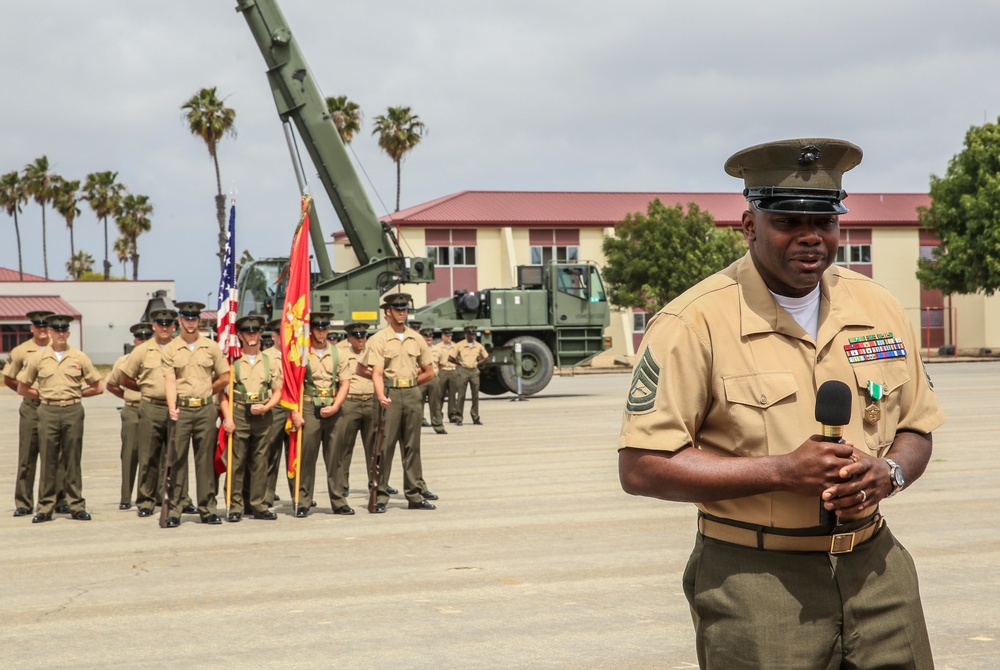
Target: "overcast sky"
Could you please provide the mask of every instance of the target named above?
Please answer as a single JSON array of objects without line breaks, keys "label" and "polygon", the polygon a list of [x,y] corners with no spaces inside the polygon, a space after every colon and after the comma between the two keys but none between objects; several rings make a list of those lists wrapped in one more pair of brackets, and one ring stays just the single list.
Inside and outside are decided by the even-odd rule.
[{"label": "overcast sky", "polygon": [[[908,3],[703,0],[699,2],[558,0],[452,2],[283,0],[282,8],[325,95],[346,95],[361,105],[366,122],[353,147],[372,184],[368,195],[380,216],[394,210],[395,170],[371,134],[371,120],[391,106],[409,105],[430,131],[402,165],[403,208],[466,189],[601,191],[737,191],[742,186],[721,169],[726,157],[745,146],[782,138],[824,136],[850,139],[865,150],[864,162],[844,180],[852,192],[927,192],[930,174],[943,175],[969,128],[1000,116],[1000,4],[993,0],[914,1]],[[0,174],[19,169],[45,153],[57,174],[81,181],[88,172],[114,170],[133,193],[148,195],[155,208],[152,231],[140,237],[140,279],[176,279],[178,299],[198,299],[213,308],[218,281],[213,167],[203,142],[188,133],[179,106],[201,87],[214,86],[236,112],[237,138],[222,141],[219,152],[224,191],[237,190],[237,247],[260,256],[286,255],[299,208],[297,184],[256,45],[233,0],[46,0],[2,0],[0,54]],[[42,275],[40,208],[29,202],[20,218],[26,272]],[[48,212],[49,276],[64,279],[70,239],[63,219]],[[85,204],[76,226],[76,246],[103,260],[102,228]],[[0,212],[0,266],[17,268],[13,221]],[[340,227],[318,184],[319,215],[327,234]]]}]

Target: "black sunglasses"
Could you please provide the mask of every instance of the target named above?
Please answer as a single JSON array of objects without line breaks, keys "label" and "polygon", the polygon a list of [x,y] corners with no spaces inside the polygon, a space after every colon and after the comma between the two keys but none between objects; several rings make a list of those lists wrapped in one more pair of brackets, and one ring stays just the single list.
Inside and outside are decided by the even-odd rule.
[{"label": "black sunglasses", "polygon": [[254,326],[241,328],[240,327],[239,332],[246,333],[257,333],[261,332],[261,328]]},{"label": "black sunglasses", "polygon": [[147,340],[153,337],[153,333],[149,331],[142,331],[134,334],[135,337],[139,339]]},{"label": "black sunglasses", "polygon": [[58,332],[69,332],[69,326],[63,325],[50,325],[49,328],[50,330]]}]

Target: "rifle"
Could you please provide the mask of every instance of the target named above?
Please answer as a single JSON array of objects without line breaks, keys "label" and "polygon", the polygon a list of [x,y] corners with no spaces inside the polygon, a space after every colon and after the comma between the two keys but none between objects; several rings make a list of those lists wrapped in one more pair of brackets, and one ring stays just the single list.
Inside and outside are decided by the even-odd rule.
[{"label": "rifle", "polygon": [[370,513],[375,513],[379,485],[383,444],[385,436],[386,408],[380,406],[379,422],[377,432],[376,439],[369,476],[369,499],[367,508]]},{"label": "rifle", "polygon": [[167,444],[164,467],[162,490],[162,499],[159,523],[159,528],[166,528],[171,500],[170,496],[172,467],[175,456],[176,449],[175,444],[176,421],[168,418]]}]

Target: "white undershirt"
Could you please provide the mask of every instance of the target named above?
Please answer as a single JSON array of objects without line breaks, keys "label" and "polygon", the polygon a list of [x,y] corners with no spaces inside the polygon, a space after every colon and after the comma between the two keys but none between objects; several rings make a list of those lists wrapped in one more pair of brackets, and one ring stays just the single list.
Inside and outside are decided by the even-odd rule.
[{"label": "white undershirt", "polygon": [[245,355],[246,357],[251,364],[252,365],[254,364],[256,359],[256,355],[246,354]]},{"label": "white undershirt", "polygon": [[57,359],[57,361],[61,361],[63,358],[65,352],[63,351],[55,351],[53,352]]},{"label": "white undershirt", "polygon": [[403,341],[405,338],[405,332],[401,333],[396,333],[397,338],[401,341]]},{"label": "white undershirt", "polygon": [[779,295],[771,292],[777,303],[789,313],[792,318],[816,341],[818,329],[818,319],[821,293],[818,283],[812,292],[801,298],[797,298]]}]

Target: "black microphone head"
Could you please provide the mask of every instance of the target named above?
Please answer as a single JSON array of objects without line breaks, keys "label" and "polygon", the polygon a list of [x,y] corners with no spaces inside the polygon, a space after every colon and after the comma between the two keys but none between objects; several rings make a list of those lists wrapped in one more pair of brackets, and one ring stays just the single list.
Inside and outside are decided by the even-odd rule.
[{"label": "black microphone head", "polygon": [[850,423],[853,395],[849,386],[839,380],[830,380],[823,383],[818,390],[816,398],[815,413],[815,420],[823,425],[832,426],[843,426]]}]

